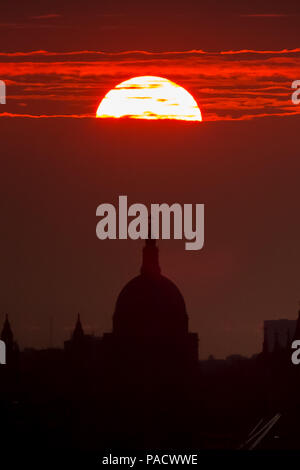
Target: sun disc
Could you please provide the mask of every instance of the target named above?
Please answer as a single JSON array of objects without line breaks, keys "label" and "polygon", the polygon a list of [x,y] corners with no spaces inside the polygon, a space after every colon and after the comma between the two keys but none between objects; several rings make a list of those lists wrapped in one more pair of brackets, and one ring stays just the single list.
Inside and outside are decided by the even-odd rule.
[{"label": "sun disc", "polygon": [[96,117],[101,118],[120,118],[125,117],[137,119],[170,119],[190,121],[202,121],[201,113],[196,101],[193,97],[186,89],[167,79],[154,76],[138,76],[122,82],[108,92],[104,97],[97,110]]}]

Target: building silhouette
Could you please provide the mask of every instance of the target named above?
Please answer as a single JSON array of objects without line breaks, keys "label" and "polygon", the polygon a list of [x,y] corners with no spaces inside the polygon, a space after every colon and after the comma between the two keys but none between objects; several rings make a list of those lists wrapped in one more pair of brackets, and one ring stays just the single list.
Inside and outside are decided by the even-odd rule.
[{"label": "building silhouette", "polygon": [[275,349],[281,349],[286,347],[287,345],[290,346],[290,342],[294,336],[296,331],[297,320],[280,319],[278,320],[264,320],[264,335],[263,342],[264,344],[263,349],[266,351],[271,352]]},{"label": "building silhouette", "polygon": [[113,317],[113,328],[112,333],[106,333],[103,338],[104,354],[107,350],[107,357],[111,357],[120,367],[129,366],[134,373],[144,367],[148,372],[152,369],[166,376],[176,372],[176,377],[180,373],[191,372],[198,364],[198,335],[188,331],[188,317],[183,297],[176,285],[161,273],[158,248],[154,239],[148,238],[143,249],[143,256],[140,274],[127,283],[118,296]]}]

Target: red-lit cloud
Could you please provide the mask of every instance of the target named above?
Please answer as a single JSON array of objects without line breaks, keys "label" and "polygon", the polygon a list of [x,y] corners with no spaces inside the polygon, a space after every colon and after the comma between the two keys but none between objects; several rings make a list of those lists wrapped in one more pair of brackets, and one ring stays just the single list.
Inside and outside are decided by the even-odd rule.
[{"label": "red-lit cloud", "polygon": [[59,14],[50,13],[48,14],[43,14],[29,17],[32,19],[40,20],[49,19],[53,19],[61,17],[63,15]]},{"label": "red-lit cloud", "polygon": [[291,82],[300,78],[300,47],[292,50],[251,50],[208,52],[198,50],[170,52],[130,51],[115,53],[96,51],[81,51],[55,52],[41,51],[0,53],[0,78],[7,82],[7,104],[5,108],[6,115],[20,115],[19,110],[20,103],[26,103],[26,116],[62,116],[87,117],[95,115],[98,104],[107,91],[123,80],[140,75],[158,75],[174,81],[191,92],[201,108],[204,120],[245,119],[275,115],[289,115],[300,114],[300,108],[291,103]]}]

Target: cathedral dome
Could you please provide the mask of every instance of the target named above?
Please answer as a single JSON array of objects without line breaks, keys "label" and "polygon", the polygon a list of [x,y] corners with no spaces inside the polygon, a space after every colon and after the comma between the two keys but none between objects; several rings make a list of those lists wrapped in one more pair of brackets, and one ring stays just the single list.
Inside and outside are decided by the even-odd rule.
[{"label": "cathedral dome", "polygon": [[186,311],[184,299],[179,290],[174,283],[164,276],[151,277],[141,274],[130,281],[122,290],[117,300],[113,321],[113,329],[115,333],[130,336],[158,336],[167,335],[169,336],[187,333],[188,329],[188,319]]},{"label": "cathedral dome", "polygon": [[166,277],[161,275],[158,260],[158,251],[154,239],[147,239],[143,252],[143,262],[140,275],[134,278],[125,285],[118,297],[113,318],[113,332],[118,335],[123,335],[129,337],[165,336],[172,337],[177,337],[188,333],[188,318],[183,297],[176,285]]}]

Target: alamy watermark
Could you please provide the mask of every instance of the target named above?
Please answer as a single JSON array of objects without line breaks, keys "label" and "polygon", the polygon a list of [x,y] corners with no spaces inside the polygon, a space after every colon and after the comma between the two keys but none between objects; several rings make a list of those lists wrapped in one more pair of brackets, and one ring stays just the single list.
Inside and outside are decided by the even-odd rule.
[{"label": "alamy watermark", "polygon": [[[195,204],[194,209],[192,204],[185,204],[173,203],[171,206],[165,203],[159,204],[151,204],[149,212],[146,205],[139,203],[132,204],[128,208],[127,196],[119,196],[119,204],[118,211],[112,204],[106,203],[101,204],[97,207],[96,216],[102,217],[96,227],[96,235],[100,240],[111,239],[125,239],[129,238],[133,240],[142,239],[170,239],[172,231],[174,239],[183,239],[190,240],[185,243],[185,250],[199,250],[203,248],[204,242],[204,204]],[[173,227],[171,232],[171,217],[173,220]],[[148,233],[150,219],[151,233]]]},{"label": "alamy watermark", "polygon": [[292,349],[295,349],[291,357],[291,360],[294,365],[298,365],[300,362],[300,340],[294,340],[291,345]]},{"label": "alamy watermark", "polygon": [[0,340],[0,364],[4,364],[5,366],[6,362],[6,345],[4,341]]},{"label": "alamy watermark", "polygon": [[4,81],[0,80],[0,104],[6,104],[6,85]]},{"label": "alamy watermark", "polygon": [[294,88],[295,90],[291,96],[292,102],[295,106],[296,105],[300,104],[300,80],[297,80],[293,81],[291,86],[293,90]]}]

